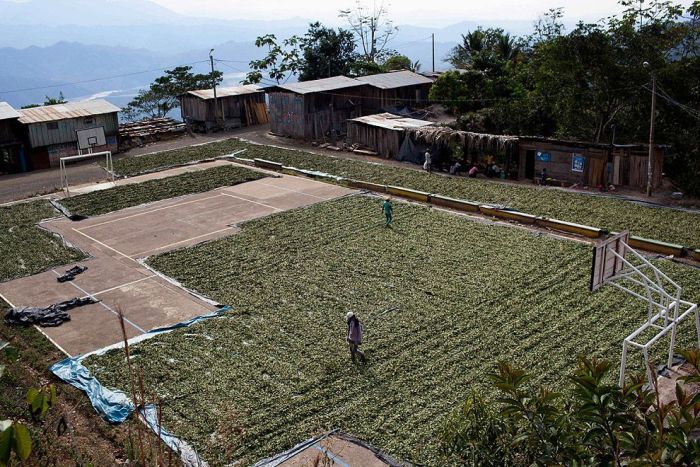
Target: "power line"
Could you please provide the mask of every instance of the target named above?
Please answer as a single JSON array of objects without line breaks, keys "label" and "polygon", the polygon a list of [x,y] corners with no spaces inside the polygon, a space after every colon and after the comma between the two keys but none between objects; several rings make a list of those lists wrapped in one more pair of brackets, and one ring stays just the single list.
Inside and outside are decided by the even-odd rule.
[{"label": "power line", "polygon": [[0,90],[0,94],[5,94],[22,92],[46,89],[57,88],[80,84],[111,80],[113,79],[137,75],[147,73],[158,71],[162,71],[182,66],[188,66],[208,62],[208,60],[200,61],[177,65],[164,67],[159,68],[128,73],[123,74],[85,80],[71,82],[67,82],[58,84],[11,90]]},{"label": "power line", "polygon": [[[678,101],[671,96],[657,84],[657,90],[656,95],[666,101],[666,102],[679,108],[694,118],[700,120],[700,111],[693,108]],[[647,86],[649,85],[643,85],[644,89],[650,92],[654,91]]]},{"label": "power line", "polygon": [[[246,71],[236,68],[227,64],[226,62],[242,63],[244,62],[239,62],[227,60],[217,60],[219,59],[215,60],[218,62],[222,62],[221,64],[234,71],[242,73],[247,73]],[[269,81],[268,82],[264,84],[274,85],[278,85],[278,83],[270,79],[261,76],[261,80],[265,81]]]}]

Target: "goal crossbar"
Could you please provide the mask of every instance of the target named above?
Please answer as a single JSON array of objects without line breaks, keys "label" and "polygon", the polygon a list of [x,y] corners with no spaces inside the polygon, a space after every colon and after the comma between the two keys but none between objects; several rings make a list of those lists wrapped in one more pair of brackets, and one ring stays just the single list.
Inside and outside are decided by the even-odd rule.
[{"label": "goal crossbar", "polygon": [[114,182],[114,175],[112,157],[111,151],[102,151],[100,152],[90,152],[86,154],[80,154],[73,156],[62,157],[59,161],[60,167],[61,188],[65,192],[67,196],[70,196],[69,185],[66,166],[66,162],[70,162],[105,156],[105,161],[106,169],[111,176],[111,181]]}]

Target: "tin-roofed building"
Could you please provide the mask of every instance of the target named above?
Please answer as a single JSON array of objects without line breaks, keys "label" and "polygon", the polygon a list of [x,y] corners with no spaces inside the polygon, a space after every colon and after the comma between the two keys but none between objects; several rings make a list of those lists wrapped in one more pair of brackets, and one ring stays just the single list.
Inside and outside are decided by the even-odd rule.
[{"label": "tin-roofed building", "polygon": [[308,140],[328,140],[332,141],[346,133],[348,119],[362,116],[363,93],[368,88],[368,84],[343,76],[337,76],[331,78],[273,86],[267,89],[269,99],[271,132],[274,134]]},{"label": "tin-roofed building", "polygon": [[108,150],[116,153],[118,149],[118,113],[120,109],[103,99],[96,99],[87,101],[75,102],[24,109],[18,111],[20,115],[19,122],[26,127],[30,155],[29,160],[33,169],[39,169],[58,166],[60,158],[78,154],[77,137],[76,131],[103,127],[107,145],[93,148],[95,152]]},{"label": "tin-roofed building", "polygon": [[20,114],[6,102],[0,102],[0,174],[21,172],[27,170],[27,166],[23,150],[21,125],[19,123]]},{"label": "tin-roofed building", "polygon": [[429,92],[434,80],[420,74],[405,70],[360,77],[356,79],[371,86],[365,95],[365,112],[374,113],[384,110],[407,107],[412,108],[428,104]]},{"label": "tin-roofed building", "polygon": [[182,120],[188,124],[195,131],[202,131],[207,132],[215,128],[227,129],[264,124],[268,122],[268,117],[265,102],[265,93],[259,85],[241,85],[243,86],[217,88],[217,97],[215,102],[213,89],[189,91],[179,97]]},{"label": "tin-roofed building", "polygon": [[387,113],[356,118],[348,121],[347,143],[371,149],[381,156],[398,159],[401,148],[405,138],[406,130],[434,125],[434,122],[403,117]]}]

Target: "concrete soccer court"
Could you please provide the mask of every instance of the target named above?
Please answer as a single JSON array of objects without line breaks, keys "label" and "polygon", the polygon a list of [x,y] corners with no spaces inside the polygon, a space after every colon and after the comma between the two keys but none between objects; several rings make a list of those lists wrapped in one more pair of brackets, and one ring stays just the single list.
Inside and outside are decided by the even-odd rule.
[{"label": "concrete soccer court", "polygon": [[76,297],[93,296],[101,302],[70,310],[71,320],[56,328],[40,328],[53,343],[70,356],[87,353],[120,342],[122,337],[116,309],[121,309],[125,317],[127,335],[131,338],[155,328],[176,323],[212,311],[215,306],[200,299],[144,267],[139,260],[157,254],[234,234],[239,230],[237,225],[245,221],[347,195],[354,191],[341,187],[294,176],[272,176],[260,180],[131,208],[77,222],[61,219],[45,222],[40,226],[63,236],[67,242],[86,252],[91,257],[77,264],[88,266],[88,270],[76,277],[72,282],[58,283],[56,277],[75,264],[70,264],[36,275],[0,284],[0,294],[13,306],[45,306]]}]

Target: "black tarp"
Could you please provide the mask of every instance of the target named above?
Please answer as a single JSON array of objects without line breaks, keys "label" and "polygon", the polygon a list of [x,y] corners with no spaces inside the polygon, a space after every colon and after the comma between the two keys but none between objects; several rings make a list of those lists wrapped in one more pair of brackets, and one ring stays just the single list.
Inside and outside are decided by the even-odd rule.
[{"label": "black tarp", "polygon": [[74,308],[98,302],[93,297],[85,297],[83,298],[76,298],[48,306],[43,308],[37,307],[15,307],[7,311],[4,320],[7,325],[22,325],[27,326],[35,324],[46,327],[53,327],[61,325],[64,322],[70,320],[70,316],[67,311]]}]

